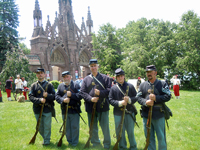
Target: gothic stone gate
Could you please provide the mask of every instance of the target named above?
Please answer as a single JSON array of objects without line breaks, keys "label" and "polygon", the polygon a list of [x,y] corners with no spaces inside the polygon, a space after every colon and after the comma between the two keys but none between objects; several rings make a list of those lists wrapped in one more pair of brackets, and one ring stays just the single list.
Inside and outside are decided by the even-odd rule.
[{"label": "gothic stone gate", "polygon": [[59,14],[56,13],[55,21],[52,26],[49,20],[49,15],[45,30],[43,29],[42,20],[42,13],[40,9],[38,0],[35,0],[35,9],[33,14],[34,22],[34,27],[33,34],[31,40],[31,54],[27,56],[29,60],[30,68],[34,72],[38,67],[42,67],[47,71],[49,71],[50,76],[50,80],[56,79],[59,80],[61,79],[61,73],[66,70],[70,71],[75,80],[75,71],[78,71],[79,76],[81,75],[81,71],[80,66],[83,66],[82,73],[82,77],[85,77],[89,72],[88,63],[92,56],[92,47],[91,40],[92,42],[91,33],[93,25],[93,21],[91,20],[91,16],[89,6],[88,9],[88,14],[87,16],[86,27],[84,21],[84,17],[82,20],[81,28],[80,30],[74,21],[72,9],[72,5],[71,0],[59,0]]}]

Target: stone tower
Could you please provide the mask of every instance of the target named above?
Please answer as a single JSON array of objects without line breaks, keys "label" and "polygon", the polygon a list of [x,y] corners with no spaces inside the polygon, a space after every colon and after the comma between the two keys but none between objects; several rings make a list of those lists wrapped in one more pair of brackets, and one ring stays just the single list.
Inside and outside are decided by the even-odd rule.
[{"label": "stone tower", "polygon": [[72,9],[72,0],[58,0],[59,6],[59,13],[56,12],[56,16],[52,26],[49,20],[49,16],[44,30],[42,22],[42,12],[40,9],[38,0],[35,0],[35,9],[33,12],[34,28],[31,40],[30,39],[31,45],[31,54],[27,56],[29,60],[30,68],[33,71],[40,67],[44,68],[50,76],[50,80],[61,80],[61,73],[66,70],[71,72],[74,80],[75,78],[75,72],[78,72],[79,77],[81,75],[81,71],[80,66],[83,66],[83,78],[89,73],[88,63],[92,56],[91,34],[93,26],[93,22],[91,18],[90,8],[88,6],[88,11],[86,23],[86,27],[84,21],[84,17],[82,20],[81,29],[79,29],[74,20]]}]

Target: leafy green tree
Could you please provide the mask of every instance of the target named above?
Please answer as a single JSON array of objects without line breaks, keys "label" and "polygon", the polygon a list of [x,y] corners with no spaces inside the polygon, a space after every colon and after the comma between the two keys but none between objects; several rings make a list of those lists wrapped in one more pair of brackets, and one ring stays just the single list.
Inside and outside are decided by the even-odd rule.
[{"label": "leafy green tree", "polygon": [[19,43],[20,49],[22,49],[23,53],[26,55],[30,54],[30,50],[31,51],[24,43]]},{"label": "leafy green tree", "polygon": [[11,76],[14,78],[12,79],[16,78],[16,76],[18,73],[21,77],[25,77],[26,81],[28,82],[28,86],[30,86],[35,80],[36,82],[36,74],[31,71],[30,72],[29,66],[29,62],[25,55],[23,54],[21,50],[14,49],[11,51],[7,51],[6,57],[6,61],[1,73],[0,74],[0,79],[3,84],[5,84],[5,81]]},{"label": "leafy green tree", "polygon": [[18,8],[14,0],[2,0],[0,3],[0,72],[6,60],[6,55],[7,51],[11,51],[12,47],[17,47],[18,41],[18,33],[17,28],[19,24],[18,17]]},{"label": "leafy green tree", "polygon": [[124,39],[121,46],[124,51],[125,58],[122,67],[125,71],[128,78],[137,78],[138,76],[145,77],[145,72],[144,70],[146,66],[152,64],[156,65],[158,71],[158,75],[163,78],[164,76],[164,72],[170,72],[171,66],[175,60],[176,55],[173,55],[176,48],[176,43],[174,40],[174,32],[176,29],[176,24],[171,24],[170,22],[166,22],[155,19],[147,20],[146,18],[142,18],[136,22],[132,21],[127,24],[126,28],[122,29],[120,33],[121,33],[120,38]]},{"label": "leafy green tree", "polygon": [[119,38],[118,40],[117,35],[117,31],[115,27],[114,27],[109,23],[107,23],[107,24],[100,27],[100,30],[99,30],[97,35],[94,34],[93,37],[93,46],[94,52],[93,50],[94,56],[94,57],[98,59],[98,62],[101,67],[100,68],[100,72],[107,74],[114,74],[114,72],[120,65],[122,58],[120,44]]},{"label": "leafy green tree", "polygon": [[178,28],[176,38],[178,42],[177,45],[178,49],[177,56],[177,66],[176,68],[182,76],[182,80],[187,83],[187,86],[191,89],[197,89],[200,85],[199,83],[200,79],[200,63],[199,65],[200,59],[200,17],[199,17],[192,11],[188,11],[188,12],[182,15],[181,21]]},{"label": "leafy green tree", "polygon": [[152,29],[152,33],[154,33],[150,35],[153,36],[154,34],[153,40],[154,38],[154,42],[152,41],[150,41],[150,43],[154,43],[152,47],[151,52],[154,56],[154,63],[156,66],[159,74],[161,78],[163,78],[166,72],[168,74],[173,71],[176,66],[177,47],[177,41],[175,40],[175,36],[177,28],[177,25],[174,23],[170,23],[169,21],[165,22],[163,21],[159,21],[155,27],[155,28]]},{"label": "leafy green tree", "polygon": [[129,22],[124,29],[123,29],[119,32],[120,34],[120,36],[119,36],[122,41],[122,45],[121,46],[123,50],[124,58],[126,58],[122,61],[124,65],[120,66],[124,69],[127,78],[137,78],[138,76],[145,77],[145,74],[144,69],[148,63],[149,64],[150,64],[152,55],[150,53],[150,49],[148,49],[149,44],[148,41],[149,41],[148,37],[149,27],[149,23],[147,19],[143,18],[142,18],[136,22],[134,21]]}]

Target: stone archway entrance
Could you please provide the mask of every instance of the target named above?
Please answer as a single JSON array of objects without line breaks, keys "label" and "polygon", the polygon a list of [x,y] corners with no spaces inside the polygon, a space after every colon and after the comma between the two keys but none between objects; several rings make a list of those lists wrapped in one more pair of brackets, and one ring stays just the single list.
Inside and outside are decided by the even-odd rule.
[{"label": "stone archway entrance", "polygon": [[51,65],[50,70],[51,70],[50,75],[51,76],[50,79],[53,80],[58,80],[58,81],[62,79],[62,72],[68,70],[70,70],[69,67],[68,55],[67,54],[62,47],[58,46],[57,48],[53,49],[51,54],[50,57],[50,67]]}]

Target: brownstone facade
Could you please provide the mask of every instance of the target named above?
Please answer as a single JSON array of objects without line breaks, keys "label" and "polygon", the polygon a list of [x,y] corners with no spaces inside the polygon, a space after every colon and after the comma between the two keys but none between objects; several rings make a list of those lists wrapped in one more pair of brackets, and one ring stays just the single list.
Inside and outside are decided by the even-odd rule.
[{"label": "brownstone facade", "polygon": [[91,16],[89,6],[88,9],[88,13],[86,22],[86,26],[84,22],[84,17],[82,20],[81,30],[75,23],[72,10],[72,5],[71,0],[59,0],[59,13],[56,12],[55,22],[51,25],[49,18],[46,24],[45,30],[43,29],[42,22],[42,12],[40,9],[38,0],[35,0],[35,9],[33,12],[34,24],[34,28],[32,37],[30,41],[31,43],[31,54],[27,56],[29,60],[30,68],[33,72],[39,67],[44,68],[50,75],[50,80],[56,79],[58,80],[62,79],[61,77],[61,73],[66,70],[71,72],[74,80],[75,78],[75,71],[78,71],[78,75],[81,76],[81,71],[80,66],[83,66],[82,72],[82,76],[85,77],[89,71],[88,64],[90,58],[91,60],[92,54],[91,33],[93,25],[93,21],[91,20]]}]

